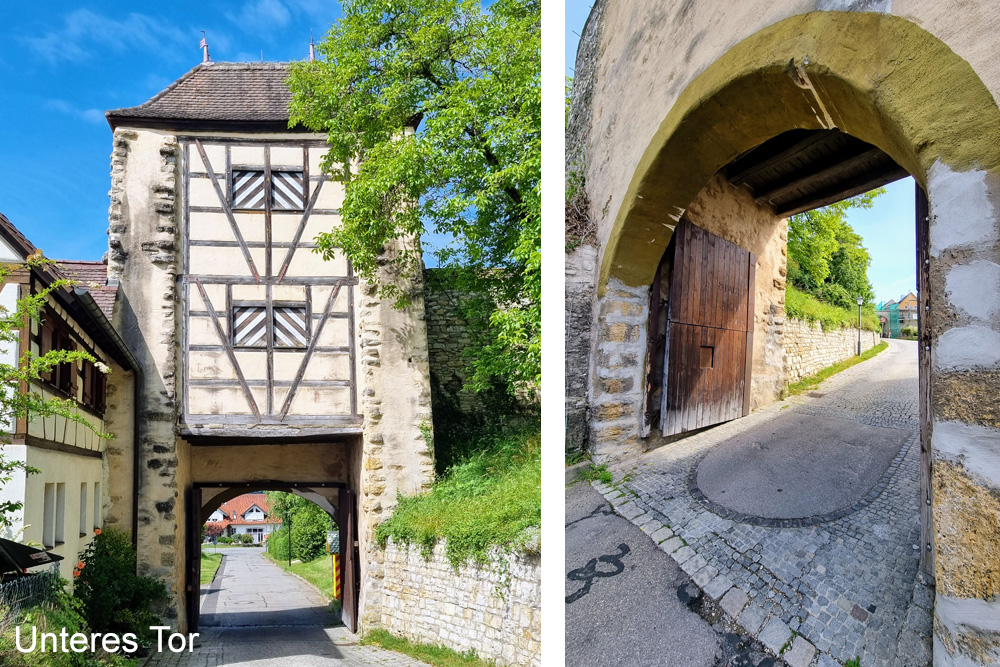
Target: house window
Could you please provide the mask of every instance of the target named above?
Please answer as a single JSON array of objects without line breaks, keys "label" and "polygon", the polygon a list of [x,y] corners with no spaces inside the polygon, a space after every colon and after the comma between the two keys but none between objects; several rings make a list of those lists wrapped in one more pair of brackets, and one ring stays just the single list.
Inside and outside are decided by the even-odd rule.
[{"label": "house window", "polygon": [[93,409],[100,414],[104,413],[106,406],[106,375],[99,370],[94,363],[84,360],[81,374],[83,391],[82,402],[84,405]]},{"label": "house window", "polygon": [[[72,340],[69,327],[50,311],[46,315],[40,332],[39,351],[41,357],[51,351],[75,351],[75,346]],[[50,371],[42,374],[42,379],[53,385],[58,389],[68,395],[75,396],[76,387],[77,371],[75,363],[59,363]]]},{"label": "house window", "polygon": [[87,522],[88,500],[87,483],[81,483],[80,493],[79,514],[79,532],[81,537],[86,536],[89,530],[89,527]]},{"label": "house window", "polygon": [[[234,169],[232,173],[232,185],[230,199],[233,210],[265,211],[267,192],[265,169]],[[270,170],[270,210],[302,211],[305,206],[305,180],[303,171],[281,170]]]},{"label": "house window", "polygon": [[[272,345],[277,348],[305,348],[308,343],[307,308],[303,305],[283,305],[272,305],[272,325],[273,336]],[[265,304],[257,303],[241,303],[233,305],[233,346],[238,347],[267,348],[267,309]]]},{"label": "house window", "polygon": [[55,544],[61,544],[65,542],[65,520],[66,498],[66,488],[64,483],[57,483],[55,495],[55,523],[54,532]]},{"label": "house window", "polygon": [[47,482],[44,486],[43,507],[43,518],[42,539],[43,545],[47,548],[55,547],[55,524],[56,516],[55,512],[56,502],[56,484]]},{"label": "house window", "polygon": [[94,501],[93,518],[94,528],[100,528],[102,525],[102,507],[101,486],[100,482],[94,482]]}]

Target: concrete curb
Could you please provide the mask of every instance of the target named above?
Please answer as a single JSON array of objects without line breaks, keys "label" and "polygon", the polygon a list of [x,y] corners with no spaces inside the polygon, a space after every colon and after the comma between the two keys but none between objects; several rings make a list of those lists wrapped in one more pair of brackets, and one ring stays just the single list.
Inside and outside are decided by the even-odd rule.
[{"label": "concrete curb", "polygon": [[789,667],[809,667],[818,663],[823,667],[834,667],[842,664],[828,654],[820,652],[807,640],[793,631],[777,617],[768,615],[764,608],[749,602],[748,595],[699,555],[668,527],[650,518],[643,519],[646,513],[630,502],[631,496],[618,487],[594,481],[590,484],[609,502],[615,512],[637,526],[653,540],[657,547],[673,559],[707,597],[718,603],[726,615]]}]

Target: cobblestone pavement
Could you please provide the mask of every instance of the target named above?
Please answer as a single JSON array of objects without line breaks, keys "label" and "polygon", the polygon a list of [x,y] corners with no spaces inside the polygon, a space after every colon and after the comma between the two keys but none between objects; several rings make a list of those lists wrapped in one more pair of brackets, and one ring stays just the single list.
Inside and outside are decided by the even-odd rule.
[{"label": "cobblestone pavement", "polygon": [[[830,667],[859,656],[863,665],[930,665],[933,589],[919,572],[919,457],[916,343],[892,340],[887,351],[824,382],[811,396],[801,396],[767,407],[753,414],[648,452],[616,471],[616,485],[593,484],[620,513],[642,529],[738,623],[793,667]],[[901,449],[869,493],[835,518],[821,516],[822,522],[795,526],[775,520],[742,522],[709,511],[711,504],[692,496],[689,485],[692,470],[713,446],[755,430],[764,438],[777,415],[800,420],[804,455],[808,454],[810,420],[820,416],[842,420],[845,435],[858,424],[893,430],[886,437],[898,437],[900,430],[908,432]]]},{"label": "cobblestone pavement", "polygon": [[359,644],[358,637],[342,626],[329,628],[337,619],[326,611],[327,602],[314,588],[264,558],[259,548],[225,549],[223,563],[214,581],[202,588],[202,625],[199,643],[190,652],[174,653],[169,651],[165,640],[162,652],[154,652],[146,667],[325,667],[338,664],[418,667],[426,664],[401,654]]}]

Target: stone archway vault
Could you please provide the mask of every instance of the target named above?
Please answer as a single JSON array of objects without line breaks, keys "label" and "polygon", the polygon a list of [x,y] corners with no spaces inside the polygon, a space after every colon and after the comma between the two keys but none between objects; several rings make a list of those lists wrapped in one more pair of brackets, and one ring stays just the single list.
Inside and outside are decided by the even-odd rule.
[{"label": "stone archway vault", "polygon": [[601,250],[591,406],[593,451],[600,459],[637,447],[643,364],[626,362],[644,357],[648,287],[677,221],[703,186],[723,167],[742,153],[789,129],[839,129],[882,149],[909,172],[927,193],[931,208],[917,230],[924,244],[920,270],[924,314],[921,342],[921,431],[923,447],[934,463],[921,504],[933,509],[934,570],[937,584],[935,660],[947,664],[963,659],[985,665],[1000,643],[1000,483],[1000,420],[996,408],[1000,387],[1000,296],[983,294],[983,280],[1000,288],[1000,220],[995,203],[1000,201],[1000,108],[974,69],[942,41],[911,21],[887,14],[851,12],[813,12],[780,20],[736,44],[693,79],[669,110],[638,163],[612,225],[600,230]]}]

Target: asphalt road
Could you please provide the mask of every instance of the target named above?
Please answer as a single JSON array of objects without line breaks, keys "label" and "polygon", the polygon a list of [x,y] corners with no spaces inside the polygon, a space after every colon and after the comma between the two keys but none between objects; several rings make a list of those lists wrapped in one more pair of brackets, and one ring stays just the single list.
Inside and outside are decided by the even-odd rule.
[{"label": "asphalt road", "polygon": [[678,600],[677,588],[689,580],[673,560],[656,547],[651,539],[623,517],[614,514],[607,501],[585,482],[578,482],[566,488],[566,666],[662,665],[692,667],[713,667],[721,650],[721,639],[711,626]]}]

